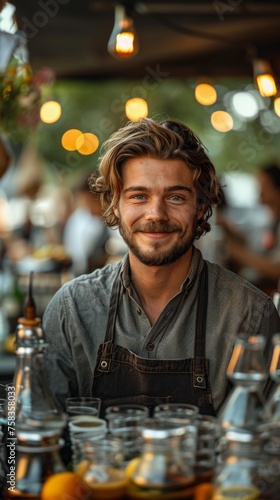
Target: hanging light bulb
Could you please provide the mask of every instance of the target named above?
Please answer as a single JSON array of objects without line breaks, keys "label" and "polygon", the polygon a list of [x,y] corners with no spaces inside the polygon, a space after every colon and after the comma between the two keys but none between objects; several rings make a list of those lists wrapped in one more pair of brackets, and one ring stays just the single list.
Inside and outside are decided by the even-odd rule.
[{"label": "hanging light bulb", "polygon": [[253,62],[254,75],[257,87],[260,93],[263,97],[270,97],[276,95],[277,89],[275,81],[272,70],[270,64],[266,60],[260,59],[254,59]]},{"label": "hanging light bulb", "polygon": [[115,8],[115,20],[114,27],[108,42],[108,52],[113,56],[117,58],[130,58],[137,54],[139,47],[138,41],[138,37],[135,29],[134,24],[132,17],[128,13],[126,7],[122,4],[118,4]]},{"label": "hanging light bulb", "polygon": [[274,110],[276,114],[276,115],[280,117],[280,96],[278,97],[276,97],[274,101]]}]

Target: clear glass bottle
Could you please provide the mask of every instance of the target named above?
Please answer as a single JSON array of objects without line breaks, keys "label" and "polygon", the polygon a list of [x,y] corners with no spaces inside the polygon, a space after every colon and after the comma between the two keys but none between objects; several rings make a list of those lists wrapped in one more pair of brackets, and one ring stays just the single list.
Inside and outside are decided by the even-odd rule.
[{"label": "clear glass bottle", "polygon": [[273,301],[274,304],[279,314],[280,314],[280,293],[278,290],[274,292],[272,297]]},{"label": "clear glass bottle", "polygon": [[[34,413],[33,416],[20,421],[16,426],[15,456],[9,449],[10,458],[10,468],[8,474],[6,487],[5,500],[18,499],[26,499],[40,500],[40,493],[45,480],[53,474],[64,471],[65,467],[60,456],[60,450],[63,445],[63,440],[60,438],[64,424],[61,418],[55,416],[49,412],[42,421],[42,414]],[[13,442],[11,439],[8,444]],[[13,470],[11,466],[14,465]]]},{"label": "clear glass bottle", "polygon": [[41,327],[41,322],[40,318],[36,317],[36,309],[34,300],[32,294],[32,275],[31,273],[29,289],[24,308],[25,313],[24,317],[19,317],[15,337],[16,367],[12,385],[14,389],[15,408],[16,418],[18,421],[27,417],[35,411],[55,411],[56,407],[49,389],[45,372],[45,360],[44,355],[47,345],[45,342],[44,333]]},{"label": "clear glass bottle", "polygon": [[270,421],[271,424],[275,424],[276,426],[280,426],[280,334],[275,334],[272,339],[273,345],[273,352],[270,367],[270,375],[271,379],[275,382],[275,387],[265,405],[264,415],[264,419]]},{"label": "clear glass bottle", "polygon": [[194,474],[192,469],[183,458],[181,448],[181,441],[185,433],[185,428],[170,422],[148,419],[142,427],[141,434],[143,441],[142,452],[139,458],[137,458],[134,469],[130,476],[127,493],[128,498],[132,499],[139,498],[144,498],[148,499],[156,497],[160,499],[166,499],[179,498],[188,498],[186,490],[188,490],[194,482]]},{"label": "clear glass bottle", "polygon": [[45,370],[45,359],[44,355],[46,347],[43,330],[40,326],[40,319],[36,317],[36,309],[32,294],[32,277],[31,275],[29,291],[25,304],[25,317],[19,318],[16,333],[16,368],[13,383],[8,387],[5,423],[6,473],[7,473],[6,498],[39,498],[41,488],[44,481],[47,476],[64,469],[58,452],[62,444],[60,438],[66,423],[66,416],[58,411],[48,385]]},{"label": "clear glass bottle", "polygon": [[233,385],[233,388],[219,413],[218,419],[222,430],[226,432],[231,429],[244,429],[253,431],[256,425],[262,421],[265,401],[262,392],[262,388],[268,375],[264,366],[263,352],[265,345],[265,338],[260,335],[245,337],[240,336],[236,340],[232,356],[228,367],[227,374],[229,379]]},{"label": "clear glass bottle", "polygon": [[0,399],[0,500],[4,499],[2,495],[3,491],[5,482],[5,452],[3,438],[2,421],[2,417],[4,413],[6,405],[6,400],[4,399]]},{"label": "clear glass bottle", "polygon": [[275,500],[279,499],[279,489],[277,489],[275,476],[268,476],[267,472],[270,466],[270,459],[266,453],[264,453],[264,448],[268,438],[268,434],[253,433],[241,430],[229,431],[226,436],[226,445],[221,457],[220,463],[215,475],[214,484],[214,490],[212,500],[225,500],[234,499],[257,500]]}]

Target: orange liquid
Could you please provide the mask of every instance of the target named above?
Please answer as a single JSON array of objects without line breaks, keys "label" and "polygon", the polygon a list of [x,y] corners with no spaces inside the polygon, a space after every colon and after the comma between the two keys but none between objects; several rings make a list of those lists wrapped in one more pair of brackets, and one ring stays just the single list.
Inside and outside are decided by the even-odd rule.
[{"label": "orange liquid", "polygon": [[90,476],[85,475],[83,479],[88,485],[91,489],[93,493],[93,498],[96,500],[117,500],[125,498],[126,491],[127,487],[127,480],[122,471],[111,469],[110,481],[102,483],[95,482],[90,480]]},{"label": "orange liquid", "polygon": [[235,485],[237,486],[223,487],[214,490],[213,499],[211,500],[260,500],[260,492],[256,487],[252,486],[243,486]]},{"label": "orange liquid", "polygon": [[179,499],[184,500],[194,500],[194,488],[190,488],[181,490],[173,491],[152,490],[146,489],[139,489],[133,486],[129,485],[127,491],[127,498],[131,500],[139,500],[141,499],[146,500],[150,500],[154,499],[159,500],[175,500]]},{"label": "orange liquid", "polygon": [[125,498],[127,482],[123,480],[123,481],[112,483],[101,483],[95,486],[91,485],[90,486],[93,492],[93,498],[96,500],[117,500]]},{"label": "orange liquid", "polygon": [[16,500],[14,499],[21,500],[40,500],[40,497],[36,495],[24,494],[20,492],[16,492],[8,491],[10,492],[6,492],[4,499],[7,500]]}]

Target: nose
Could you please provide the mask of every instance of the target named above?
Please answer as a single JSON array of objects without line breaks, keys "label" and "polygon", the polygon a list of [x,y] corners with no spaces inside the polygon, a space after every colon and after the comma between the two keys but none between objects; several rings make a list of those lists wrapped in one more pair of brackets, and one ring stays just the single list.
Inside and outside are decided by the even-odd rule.
[{"label": "nose", "polygon": [[165,204],[163,199],[158,198],[157,198],[150,200],[147,211],[146,215],[146,219],[149,220],[160,221],[165,220],[165,222],[168,218],[168,216]]}]

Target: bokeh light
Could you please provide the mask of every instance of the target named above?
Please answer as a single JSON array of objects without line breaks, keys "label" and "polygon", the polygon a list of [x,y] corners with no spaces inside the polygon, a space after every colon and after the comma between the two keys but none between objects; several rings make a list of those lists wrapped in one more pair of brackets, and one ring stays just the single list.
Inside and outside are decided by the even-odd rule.
[{"label": "bokeh light", "polygon": [[232,98],[232,106],[235,112],[240,116],[249,119],[255,118],[258,114],[259,109],[258,104],[255,98],[251,93],[247,92],[236,92]]},{"label": "bokeh light", "polygon": [[140,118],[144,118],[148,116],[148,105],[146,101],[144,99],[140,98],[132,98],[126,102],[125,108],[125,112],[128,119],[132,121],[136,121]]},{"label": "bokeh light", "polygon": [[211,123],[212,125],[217,131],[222,132],[227,132],[233,129],[233,120],[230,114],[224,111],[215,111],[211,116]]},{"label": "bokeh light", "polygon": [[209,84],[200,84],[196,86],[195,91],[195,97],[197,101],[201,104],[206,106],[211,105],[215,103],[217,99],[217,93],[214,87]]},{"label": "bokeh light", "polygon": [[43,122],[49,124],[54,123],[60,119],[61,115],[61,105],[56,101],[47,101],[41,106],[40,113],[40,117]]},{"label": "bokeh light", "polygon": [[69,151],[75,151],[77,148],[76,143],[77,145],[77,139],[82,135],[83,135],[81,131],[77,129],[68,129],[63,135],[61,139],[61,141],[63,148]]},{"label": "bokeh light", "polygon": [[83,155],[89,155],[94,153],[97,149],[99,145],[99,140],[97,136],[95,134],[91,133],[84,133],[77,138],[76,144],[76,148],[79,153]]},{"label": "bokeh light", "polygon": [[280,117],[280,97],[277,97],[274,101],[274,110],[276,114],[276,115]]}]

